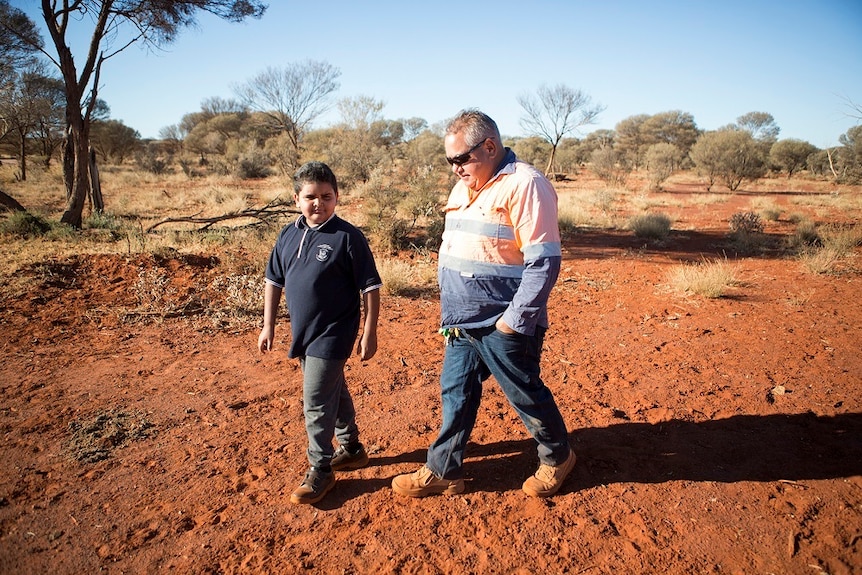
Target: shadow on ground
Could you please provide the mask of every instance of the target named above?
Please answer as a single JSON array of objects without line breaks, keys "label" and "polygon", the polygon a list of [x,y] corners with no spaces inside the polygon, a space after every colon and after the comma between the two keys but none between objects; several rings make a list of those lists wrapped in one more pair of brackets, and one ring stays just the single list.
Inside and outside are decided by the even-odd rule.
[{"label": "shadow on ground", "polygon": [[[862,475],[862,414],[854,413],[825,418],[806,413],[793,415],[741,416],[703,422],[675,420],[656,424],[626,423],[605,427],[580,429],[571,433],[571,442],[579,457],[578,465],[562,491],[573,491],[614,483],[657,483],[680,480],[726,482],[830,479]],[[468,445],[465,467],[470,492],[517,490],[537,464],[534,444],[530,439]],[[371,465],[383,467],[397,463],[424,463],[424,449],[389,457],[373,458]],[[361,488],[365,491],[388,487],[389,480],[381,480]]]}]

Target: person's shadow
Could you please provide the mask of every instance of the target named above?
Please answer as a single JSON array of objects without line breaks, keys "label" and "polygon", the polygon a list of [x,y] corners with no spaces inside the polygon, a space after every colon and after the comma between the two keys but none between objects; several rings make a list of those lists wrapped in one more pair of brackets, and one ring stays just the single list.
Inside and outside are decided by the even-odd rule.
[{"label": "person's shadow", "polygon": [[[570,441],[578,457],[578,463],[560,493],[572,492],[595,486],[621,482],[654,483],[677,480],[728,482],[827,479],[862,475],[862,414],[854,413],[826,416],[805,413],[790,415],[749,416],[745,415],[703,422],[675,420],[655,424],[641,423],[622,423],[605,427],[577,429],[570,434]],[[535,469],[538,461],[533,440],[513,440],[482,444],[470,443],[466,451],[465,470],[469,492],[500,492],[520,489],[522,483]],[[388,488],[395,471],[388,470],[390,465],[400,463],[425,463],[425,450],[415,450],[407,453],[372,457],[369,465],[380,468],[379,480],[339,478],[339,486],[327,499],[334,508],[361,494]]]}]

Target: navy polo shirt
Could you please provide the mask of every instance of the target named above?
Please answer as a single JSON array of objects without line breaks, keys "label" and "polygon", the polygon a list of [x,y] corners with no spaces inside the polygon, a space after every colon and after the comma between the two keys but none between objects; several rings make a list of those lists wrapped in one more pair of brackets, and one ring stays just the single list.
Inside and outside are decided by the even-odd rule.
[{"label": "navy polo shirt", "polygon": [[366,238],[355,226],[334,215],[330,219],[316,228],[310,228],[303,216],[283,228],[271,253],[265,274],[266,281],[284,289],[285,301],[290,317],[292,341],[288,354],[290,358],[310,356],[328,359],[348,359],[352,353],[361,318],[361,293],[380,288],[382,283]]}]

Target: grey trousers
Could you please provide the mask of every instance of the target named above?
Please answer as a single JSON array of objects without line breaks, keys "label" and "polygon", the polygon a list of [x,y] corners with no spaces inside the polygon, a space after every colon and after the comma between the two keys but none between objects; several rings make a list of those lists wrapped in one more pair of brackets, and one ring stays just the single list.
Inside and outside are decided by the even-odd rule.
[{"label": "grey trousers", "polygon": [[307,456],[310,465],[315,468],[328,467],[334,452],[332,440],[334,436],[339,445],[357,442],[359,436],[354,405],[344,377],[345,359],[324,359],[305,355],[300,361],[303,374],[303,409],[308,440]]}]

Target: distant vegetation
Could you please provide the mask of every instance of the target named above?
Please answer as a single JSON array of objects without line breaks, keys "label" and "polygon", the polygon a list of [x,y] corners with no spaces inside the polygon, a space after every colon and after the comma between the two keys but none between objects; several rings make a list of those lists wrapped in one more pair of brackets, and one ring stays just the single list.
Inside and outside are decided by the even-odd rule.
[{"label": "distant vegetation", "polygon": [[[341,71],[326,62],[309,60],[266,69],[237,84],[231,97],[212,96],[149,141],[110,115],[110,106],[98,97],[98,76],[102,60],[87,61],[78,69],[56,53],[66,53],[66,29],[47,46],[28,17],[5,0],[0,0],[0,208],[8,213],[0,221],[0,233],[21,242],[37,242],[40,250],[148,252],[165,258],[180,251],[266,254],[275,228],[294,212],[290,176],[299,165],[311,159],[327,162],[339,176],[342,205],[371,238],[380,254],[394,257],[384,265],[392,292],[407,293],[433,285],[433,257],[443,226],[442,204],[456,178],[445,160],[441,125],[430,125],[421,117],[386,118],[384,101],[364,94],[334,100]],[[716,201],[715,192],[733,192],[767,178],[849,185],[862,183],[862,124],[839,136],[840,145],[825,150],[800,140],[779,138],[780,128],[768,111],[748,112],[718,130],[702,131],[691,114],[681,110],[629,116],[610,130],[598,130],[576,137],[605,110],[585,93],[560,83],[520,95],[522,135],[503,138],[519,157],[543,169],[561,188],[588,176],[592,187],[560,195],[560,228],[566,237],[585,227],[627,230],[648,242],[664,242],[671,233],[672,216],[658,210],[653,196],[681,174],[702,188],[696,199],[703,205]],[[84,18],[88,4],[72,4],[71,26],[93,26],[91,40],[109,58],[123,53],[104,22],[110,20],[133,31],[133,41],[157,47],[168,43],[204,9],[232,22],[263,15],[263,3],[234,0],[145,4],[123,13],[104,2],[97,18]],[[826,228],[792,212],[789,221],[799,218],[797,230],[784,248],[800,253],[811,271],[829,271],[859,243],[858,229]],[[774,222],[782,216],[779,207],[765,204],[735,215],[730,224],[728,247],[741,254],[779,248],[764,231],[763,220]],[[239,300],[245,299],[262,263],[238,256],[227,285]],[[322,113],[336,106],[340,120],[326,127],[314,126]],[[141,294],[158,294],[159,281],[145,281]],[[46,24],[67,17],[46,7]],[[413,265],[408,273],[398,260],[406,250]],[[862,120],[862,108],[848,100],[851,116]],[[153,36],[140,33],[153,22],[161,23]],[[26,250],[10,250],[8,258],[26,258]]]}]

